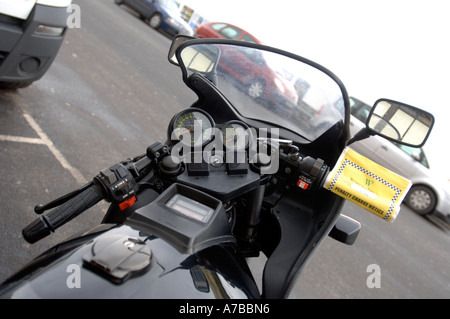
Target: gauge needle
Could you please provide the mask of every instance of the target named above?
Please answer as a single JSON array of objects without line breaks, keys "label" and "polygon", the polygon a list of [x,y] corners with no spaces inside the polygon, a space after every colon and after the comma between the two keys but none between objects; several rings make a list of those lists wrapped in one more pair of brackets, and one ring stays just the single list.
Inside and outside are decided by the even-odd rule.
[{"label": "gauge needle", "polygon": [[187,130],[182,132],[179,134],[184,134],[189,132],[192,130]]},{"label": "gauge needle", "polygon": [[234,136],[225,141],[225,143],[227,143],[233,141],[238,141],[238,137],[239,136],[235,135]]}]

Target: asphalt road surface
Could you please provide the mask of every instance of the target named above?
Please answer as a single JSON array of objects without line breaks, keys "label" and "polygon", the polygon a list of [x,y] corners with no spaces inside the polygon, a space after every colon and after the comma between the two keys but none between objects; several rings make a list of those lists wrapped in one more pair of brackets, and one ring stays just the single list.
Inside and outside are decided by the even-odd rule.
[{"label": "asphalt road surface", "polygon": [[[32,208],[39,203],[45,203],[83,185],[101,170],[117,162],[143,153],[153,141],[165,141],[167,126],[173,114],[193,103],[197,97],[182,83],[180,70],[166,61],[171,39],[153,30],[126,9],[116,5],[110,0],[75,0],[81,6],[81,28],[69,30],[58,57],[44,78],[25,89],[0,92],[0,203],[0,282],[11,275],[26,262],[65,238],[99,223],[107,206],[100,204],[61,228],[53,235],[33,245],[26,244],[21,235],[21,229],[36,218]],[[363,227],[356,243],[352,247],[341,244],[330,238],[326,239],[292,290],[290,298],[450,298],[450,239],[448,225],[418,216],[404,206],[395,224],[390,224],[348,202],[344,212],[361,222]],[[262,273],[263,258],[249,261],[257,279]]]}]

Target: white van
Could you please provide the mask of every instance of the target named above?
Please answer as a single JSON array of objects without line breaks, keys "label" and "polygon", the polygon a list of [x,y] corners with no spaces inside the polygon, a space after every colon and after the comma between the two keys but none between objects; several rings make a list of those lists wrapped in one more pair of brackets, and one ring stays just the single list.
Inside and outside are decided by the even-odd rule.
[{"label": "white van", "polygon": [[67,21],[70,14],[68,8],[73,0],[0,0],[0,88],[22,88],[41,78],[49,68],[58,52],[63,41],[67,26]]}]

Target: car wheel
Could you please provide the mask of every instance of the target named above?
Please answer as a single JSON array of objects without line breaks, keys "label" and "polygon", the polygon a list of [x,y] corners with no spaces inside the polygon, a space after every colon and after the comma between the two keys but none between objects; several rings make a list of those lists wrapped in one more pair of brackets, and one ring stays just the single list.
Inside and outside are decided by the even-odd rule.
[{"label": "car wheel", "polygon": [[264,92],[265,88],[265,85],[263,81],[256,79],[257,80],[253,80],[248,87],[248,88],[247,92],[249,96],[255,99],[259,99],[259,98],[263,97]]},{"label": "car wheel", "polygon": [[405,204],[417,213],[421,215],[425,215],[429,214],[434,211],[436,206],[437,200],[435,193],[429,188],[425,186],[420,185],[416,186],[412,186],[405,199]]},{"label": "car wheel", "polygon": [[161,14],[157,13],[156,12],[148,21],[148,23],[152,28],[157,29],[159,28],[162,22],[162,18]]}]

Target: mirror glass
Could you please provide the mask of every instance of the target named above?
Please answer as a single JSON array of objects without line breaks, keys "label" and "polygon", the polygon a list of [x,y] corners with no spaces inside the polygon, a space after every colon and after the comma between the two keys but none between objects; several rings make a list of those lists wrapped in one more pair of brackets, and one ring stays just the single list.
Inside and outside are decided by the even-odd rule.
[{"label": "mirror glass", "polygon": [[189,40],[195,39],[194,37],[183,35],[177,35],[173,40],[171,46],[169,50],[168,58],[171,63],[177,65],[179,65],[175,53],[177,48],[183,43]]},{"label": "mirror glass", "polygon": [[219,55],[219,52],[217,48],[213,46],[207,47],[208,49],[193,45],[195,46],[189,46],[182,50],[181,55],[184,66],[192,72],[209,73],[213,71]]},{"label": "mirror glass", "polygon": [[375,104],[367,120],[367,128],[376,134],[384,137],[392,141],[415,147],[419,147],[423,145],[428,137],[434,123],[434,119],[433,115],[425,111],[409,105],[395,101],[384,99],[380,99]]}]

